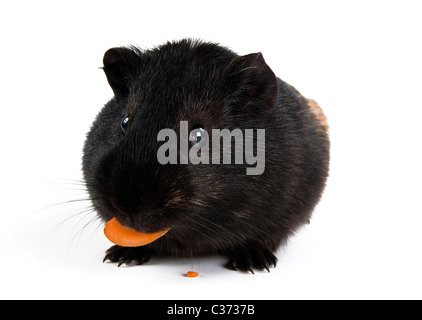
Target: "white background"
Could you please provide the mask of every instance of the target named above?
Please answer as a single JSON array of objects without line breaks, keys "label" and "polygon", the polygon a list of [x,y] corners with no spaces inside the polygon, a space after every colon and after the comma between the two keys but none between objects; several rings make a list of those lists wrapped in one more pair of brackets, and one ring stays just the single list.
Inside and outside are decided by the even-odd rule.
[{"label": "white background", "polygon": [[[0,31],[1,149],[0,298],[141,299],[362,299],[422,298],[422,207],[421,202],[422,74],[421,7],[418,1],[214,1],[208,3],[200,1],[121,1],[2,1],[0,5]],[[101,68],[103,54],[110,47],[133,44],[146,48],[183,37],[200,38],[221,43],[242,54],[260,51],[278,76],[296,87],[306,96],[317,100],[324,110],[331,126],[332,158],[329,185],[310,225],[305,227],[278,252],[279,266],[270,273],[258,272],[253,275],[222,269],[224,258],[190,259],[154,259],[146,266],[117,268],[113,263],[102,263],[103,253],[110,245],[90,208],[80,180],[81,150],[85,136],[97,112],[113,96]],[[199,278],[189,279],[182,275],[192,269],[200,272]]]}]

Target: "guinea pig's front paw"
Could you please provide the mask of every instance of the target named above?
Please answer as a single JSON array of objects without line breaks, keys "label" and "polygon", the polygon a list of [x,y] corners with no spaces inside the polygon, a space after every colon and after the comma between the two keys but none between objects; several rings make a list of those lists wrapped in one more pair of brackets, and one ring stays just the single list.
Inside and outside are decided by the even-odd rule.
[{"label": "guinea pig's front paw", "polygon": [[144,246],[132,248],[123,247],[116,245],[106,251],[106,255],[103,262],[108,261],[106,260],[117,263],[119,268],[123,264],[129,265],[133,262],[137,265],[142,265],[149,261],[151,257],[151,250],[150,246]]},{"label": "guinea pig's front paw", "polygon": [[270,251],[268,249],[262,248],[259,249],[251,246],[243,247],[226,253],[230,260],[225,266],[227,269],[254,273],[253,269],[262,270],[266,270],[270,273],[270,267],[276,267],[277,259],[275,255]]}]

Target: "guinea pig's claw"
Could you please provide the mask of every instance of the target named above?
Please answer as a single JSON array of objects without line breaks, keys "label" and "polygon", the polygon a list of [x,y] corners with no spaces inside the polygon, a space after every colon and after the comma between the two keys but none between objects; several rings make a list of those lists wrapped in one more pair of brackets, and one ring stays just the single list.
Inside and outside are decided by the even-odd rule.
[{"label": "guinea pig's claw", "polygon": [[277,262],[277,258],[269,251],[265,249],[261,251],[251,250],[254,252],[249,252],[249,254],[244,251],[240,254],[233,252],[228,263],[224,266],[228,269],[231,270],[249,272],[254,275],[254,270],[265,270],[270,273],[270,267],[275,267]]},{"label": "guinea pig's claw", "polygon": [[118,268],[124,264],[129,265],[133,263],[140,265],[144,264],[150,260],[151,256],[151,251],[149,246],[138,247],[134,248],[128,248],[115,245],[106,251],[106,255],[103,261],[104,262],[108,261],[118,263]]}]

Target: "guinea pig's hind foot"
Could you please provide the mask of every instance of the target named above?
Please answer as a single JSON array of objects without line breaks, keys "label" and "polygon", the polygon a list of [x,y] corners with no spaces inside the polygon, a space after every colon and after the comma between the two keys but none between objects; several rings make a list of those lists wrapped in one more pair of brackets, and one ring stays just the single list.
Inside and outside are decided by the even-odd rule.
[{"label": "guinea pig's hind foot", "polygon": [[254,274],[254,269],[259,270],[266,270],[270,273],[270,267],[276,267],[277,259],[275,255],[269,250],[265,248],[252,246],[244,246],[224,253],[229,258],[229,262],[224,266],[228,269],[231,270],[247,272]]},{"label": "guinea pig's hind foot", "polygon": [[123,264],[129,265],[132,264],[140,265],[144,264],[150,260],[151,256],[151,249],[149,245],[144,246],[131,248],[127,247],[123,247],[116,245],[106,251],[106,255],[103,262],[109,261],[111,262],[118,263],[118,268]]}]

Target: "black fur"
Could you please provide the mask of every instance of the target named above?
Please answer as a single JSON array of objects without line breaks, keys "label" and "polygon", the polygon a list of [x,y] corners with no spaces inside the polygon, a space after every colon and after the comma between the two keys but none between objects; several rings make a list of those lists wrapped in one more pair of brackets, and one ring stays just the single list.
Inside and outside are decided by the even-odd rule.
[{"label": "black fur", "polygon": [[[226,255],[229,260],[227,266],[232,269],[251,271],[275,266],[277,260],[273,253],[294,231],[307,222],[323,191],[328,173],[329,155],[329,142],[327,134],[298,91],[275,76],[260,53],[240,56],[219,45],[188,40],[166,44],[145,52],[133,47],[109,49],[104,56],[104,70],[115,96],[101,111],[92,126],[84,146],[83,171],[89,193],[99,216],[106,222],[115,216],[122,223],[141,232],[155,232],[171,226],[167,234],[149,245],[134,249],[115,246],[108,251],[105,260],[123,263],[146,263],[153,254],[177,256],[199,256],[213,254]],[[262,175],[246,176],[246,165],[218,165],[160,165],[157,160],[157,150],[162,143],[157,141],[158,130],[172,128],[178,133],[180,120],[189,121],[190,128],[200,125],[209,132],[213,129],[265,129],[265,171]],[[130,119],[125,135],[121,130],[121,120],[128,115]]]}]

